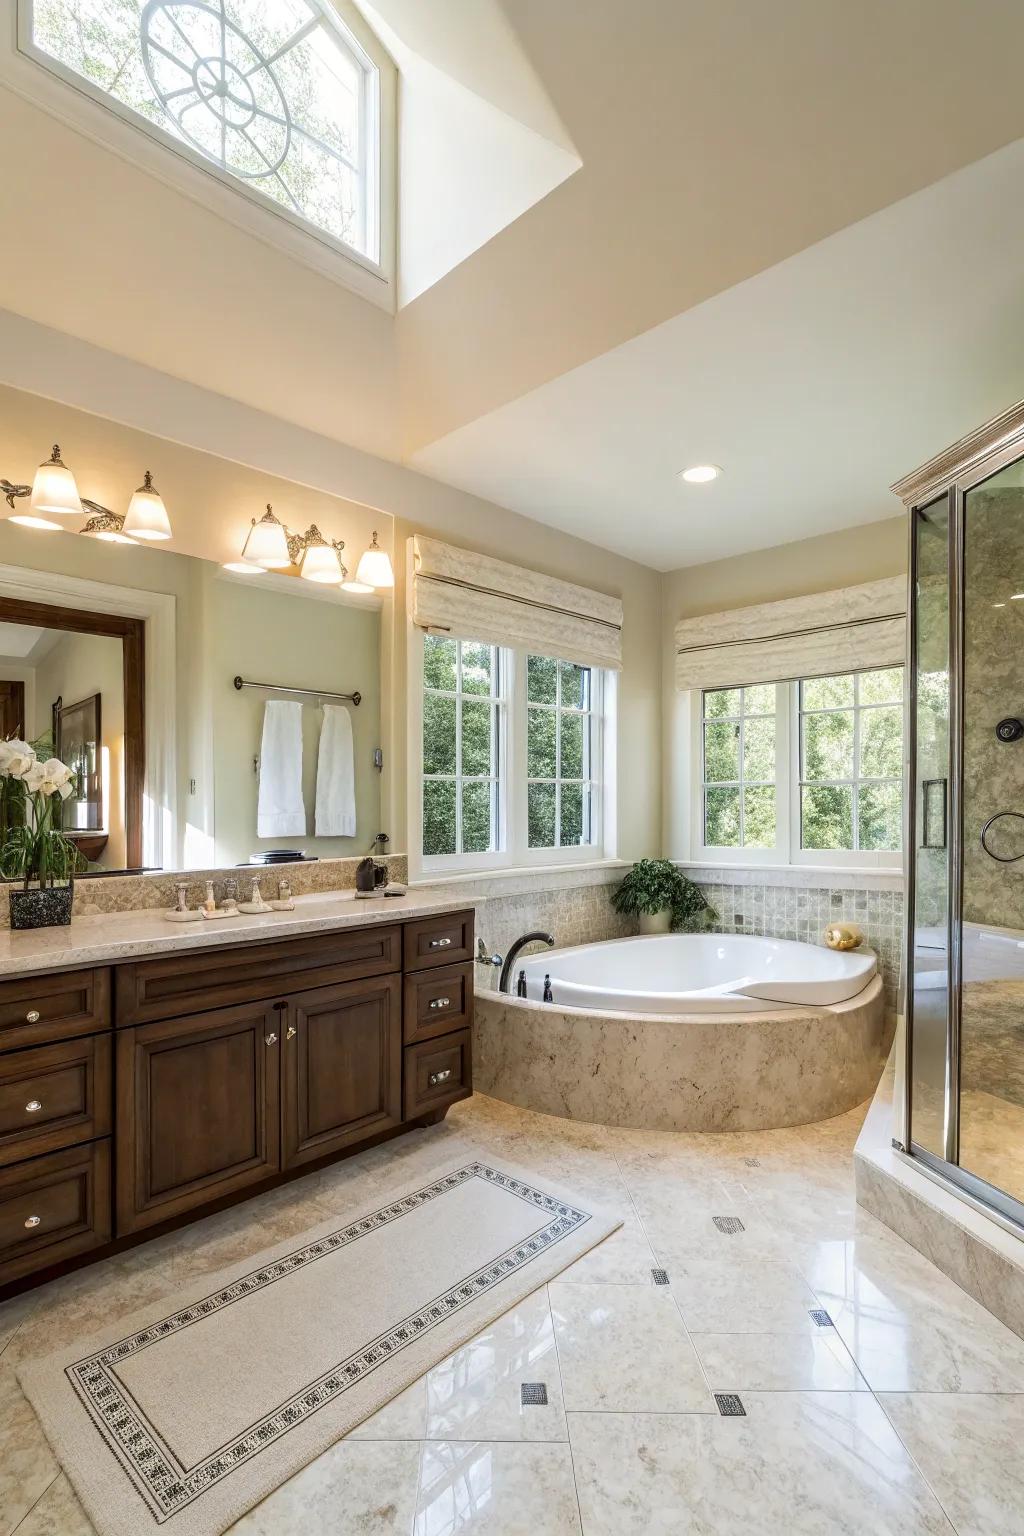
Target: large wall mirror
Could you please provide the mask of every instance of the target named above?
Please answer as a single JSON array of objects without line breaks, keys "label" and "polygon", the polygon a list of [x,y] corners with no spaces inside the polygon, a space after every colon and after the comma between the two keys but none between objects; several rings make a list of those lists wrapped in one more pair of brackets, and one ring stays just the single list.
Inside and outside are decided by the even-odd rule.
[{"label": "large wall mirror", "polygon": [[[247,865],[274,850],[293,849],[310,858],[363,856],[387,827],[381,818],[382,598],[358,596],[281,571],[246,576],[223,569],[221,561],[164,547],[105,543],[82,535],[79,523],[54,533],[17,525],[0,501],[0,734],[23,737],[76,770],[76,791],[63,807],[63,825],[97,876],[128,870],[189,870]],[[0,388],[0,472],[14,479],[38,438],[79,435],[73,460],[81,495],[109,495],[139,475],[137,464],[153,462],[175,524],[175,541],[203,545],[204,530],[243,541],[251,518],[271,497],[298,527],[317,520],[358,554],[384,516],[364,508],[8,390]]]}]

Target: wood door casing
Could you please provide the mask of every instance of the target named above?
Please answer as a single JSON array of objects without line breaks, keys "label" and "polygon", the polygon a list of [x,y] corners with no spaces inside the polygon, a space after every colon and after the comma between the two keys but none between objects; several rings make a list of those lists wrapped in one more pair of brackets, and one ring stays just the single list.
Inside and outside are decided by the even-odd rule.
[{"label": "wood door casing", "polygon": [[284,1043],[283,1160],[286,1168],[326,1155],[400,1124],[402,1117],[401,977],[390,975],[313,990],[289,998]]},{"label": "wood door casing", "polygon": [[126,1029],[117,1033],[117,1235],[133,1232],[268,1179],[280,1168],[280,1037],[284,1013],[271,1004],[242,1005]]}]

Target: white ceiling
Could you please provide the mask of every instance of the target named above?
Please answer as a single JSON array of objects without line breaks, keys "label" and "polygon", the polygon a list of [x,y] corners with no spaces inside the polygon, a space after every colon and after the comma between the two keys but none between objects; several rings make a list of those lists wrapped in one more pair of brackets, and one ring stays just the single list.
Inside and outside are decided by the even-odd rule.
[{"label": "white ceiling", "polygon": [[[442,438],[411,456],[417,469],[664,571],[897,515],[900,507],[887,489],[893,480],[1024,394],[1024,318],[1024,139],[812,247]],[[725,474],[710,486],[685,486],[675,478],[682,467],[708,461],[722,466]]]},{"label": "white ceiling", "polygon": [[0,666],[10,661],[33,666],[48,653],[61,637],[61,631],[14,623],[0,622]]}]

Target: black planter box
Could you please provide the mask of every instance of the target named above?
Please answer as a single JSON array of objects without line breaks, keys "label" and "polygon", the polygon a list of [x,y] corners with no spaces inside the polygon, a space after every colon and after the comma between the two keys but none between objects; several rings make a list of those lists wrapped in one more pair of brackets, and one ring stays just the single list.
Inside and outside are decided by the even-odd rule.
[{"label": "black planter box", "polygon": [[73,886],[69,885],[43,889],[12,889],[9,894],[10,908],[10,925],[13,930],[35,929],[50,926],[65,926],[70,924],[73,899]]}]

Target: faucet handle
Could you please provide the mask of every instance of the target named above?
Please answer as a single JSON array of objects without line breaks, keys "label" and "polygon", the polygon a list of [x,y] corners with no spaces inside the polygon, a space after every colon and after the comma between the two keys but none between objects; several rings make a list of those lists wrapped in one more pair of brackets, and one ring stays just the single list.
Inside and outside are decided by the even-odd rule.
[{"label": "faucet handle", "polygon": [[482,937],[478,937],[476,962],[481,965],[499,968],[503,963],[503,957],[499,954],[490,954]]}]

